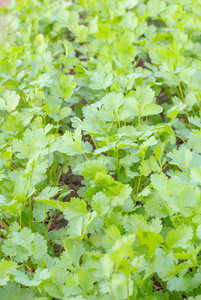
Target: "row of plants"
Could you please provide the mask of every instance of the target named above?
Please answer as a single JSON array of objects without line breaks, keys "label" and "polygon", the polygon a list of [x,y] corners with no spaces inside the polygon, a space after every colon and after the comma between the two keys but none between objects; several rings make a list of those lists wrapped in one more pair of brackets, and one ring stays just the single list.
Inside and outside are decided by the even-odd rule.
[{"label": "row of plants", "polygon": [[[201,300],[201,195],[200,191],[201,177],[201,42],[200,38],[201,14],[200,0],[77,0],[73,1],[51,0],[18,1],[12,0],[6,8],[1,9],[0,54],[0,216],[1,227],[0,234],[0,299],[32,299],[39,300],[68,299],[135,300],[180,299]],[[71,197],[72,190],[60,179],[71,171],[78,178],[82,177],[77,197]],[[67,225],[57,230],[51,229],[52,221],[62,217]]]}]

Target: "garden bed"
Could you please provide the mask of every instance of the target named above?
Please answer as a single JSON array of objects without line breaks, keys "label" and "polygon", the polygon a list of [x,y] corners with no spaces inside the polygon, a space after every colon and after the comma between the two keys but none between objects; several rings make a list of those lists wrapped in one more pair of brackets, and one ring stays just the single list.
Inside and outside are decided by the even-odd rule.
[{"label": "garden bed", "polygon": [[174,1],[170,0],[99,0],[80,0],[70,1],[37,0],[31,1],[0,1],[0,83],[0,257],[0,299],[16,299],[55,300],[64,299],[139,300],[180,299],[201,300],[201,262],[200,257],[201,227],[201,130],[201,42],[200,38],[201,12],[199,1],[191,0]]}]

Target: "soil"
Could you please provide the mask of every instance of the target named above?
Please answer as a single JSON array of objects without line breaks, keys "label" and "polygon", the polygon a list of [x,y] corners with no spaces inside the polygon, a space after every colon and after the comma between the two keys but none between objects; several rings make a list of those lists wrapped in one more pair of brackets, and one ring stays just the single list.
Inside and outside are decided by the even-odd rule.
[{"label": "soil", "polygon": [[60,183],[63,184],[67,185],[69,190],[72,190],[72,192],[68,195],[65,197],[63,201],[68,202],[69,202],[72,197],[79,197],[77,193],[78,191],[82,186],[81,182],[83,179],[83,177],[78,175],[74,175],[71,170],[70,168],[67,174],[62,174],[60,179]]}]

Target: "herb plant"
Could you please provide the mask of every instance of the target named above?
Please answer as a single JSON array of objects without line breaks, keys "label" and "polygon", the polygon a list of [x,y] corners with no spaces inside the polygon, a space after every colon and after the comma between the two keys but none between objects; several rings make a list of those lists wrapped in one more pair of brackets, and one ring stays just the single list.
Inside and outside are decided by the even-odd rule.
[{"label": "herb plant", "polygon": [[[201,12],[199,0],[99,0],[86,0],[64,1],[48,0],[22,1],[12,0],[7,6],[1,9],[0,28],[0,204],[0,298],[47,300],[60,299],[143,300],[176,299],[201,300],[201,150],[201,42],[200,38]],[[75,187],[67,178],[77,178]]]}]

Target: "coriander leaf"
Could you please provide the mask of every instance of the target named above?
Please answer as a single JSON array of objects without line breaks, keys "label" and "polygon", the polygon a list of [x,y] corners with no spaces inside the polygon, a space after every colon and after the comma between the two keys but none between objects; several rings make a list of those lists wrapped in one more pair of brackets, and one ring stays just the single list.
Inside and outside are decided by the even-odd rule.
[{"label": "coriander leaf", "polygon": [[166,239],[166,243],[169,249],[177,248],[180,247],[185,249],[188,247],[193,236],[193,230],[191,226],[183,225],[184,226],[179,225],[176,229],[172,229],[168,234]]},{"label": "coriander leaf", "polygon": [[19,95],[16,94],[16,92],[7,90],[3,93],[3,98],[0,98],[0,110],[5,110],[9,112],[10,113],[15,110],[15,109],[19,103],[19,99],[20,99]]},{"label": "coriander leaf", "polygon": [[61,152],[71,156],[72,155],[87,153],[91,153],[92,149],[92,146],[87,142],[82,142],[82,138],[81,131],[80,129],[76,129],[73,135],[70,131],[66,131],[64,135],[62,136],[59,148],[59,152],[60,150]]}]

